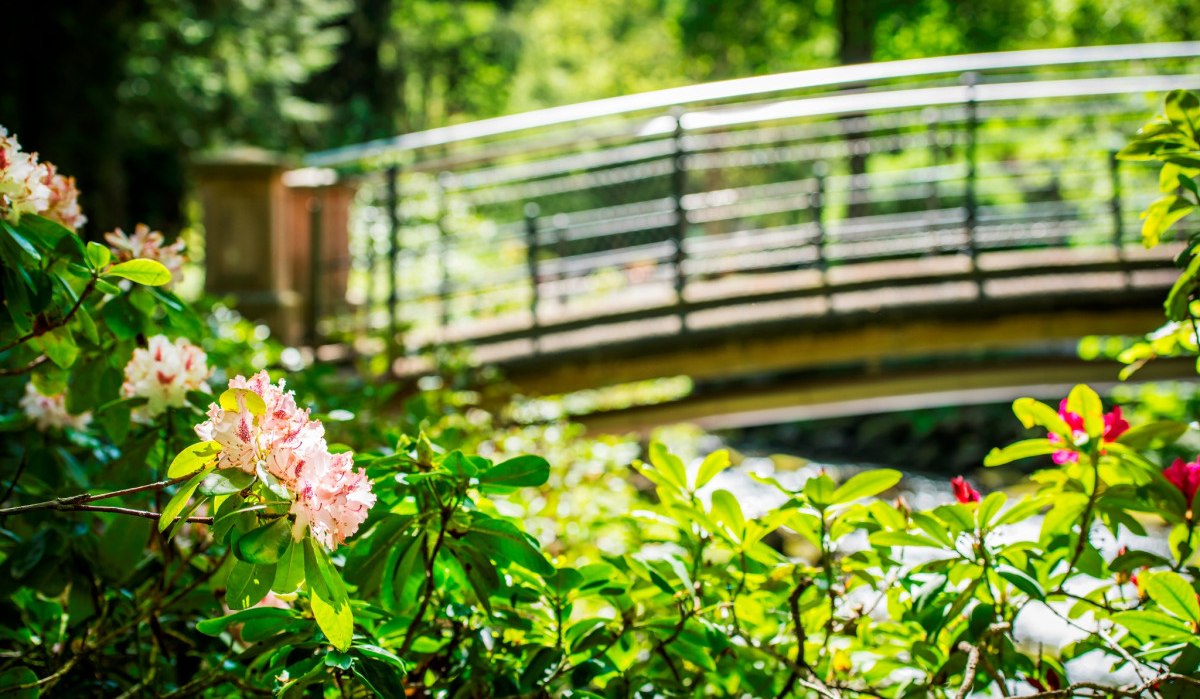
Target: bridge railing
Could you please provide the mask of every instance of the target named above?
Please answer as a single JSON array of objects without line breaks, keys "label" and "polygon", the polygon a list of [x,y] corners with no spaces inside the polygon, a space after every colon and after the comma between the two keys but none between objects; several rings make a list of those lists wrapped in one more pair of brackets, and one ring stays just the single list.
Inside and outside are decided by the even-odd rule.
[{"label": "bridge railing", "polygon": [[408,352],[442,342],[525,341],[524,351],[538,351],[544,338],[601,323],[673,316],[673,331],[687,331],[696,313],[722,305],[722,299],[774,298],[827,289],[837,271],[890,261],[897,276],[935,260],[950,260],[985,295],[980,259],[1001,251],[1090,247],[1110,250],[1118,258],[1139,239],[1138,214],[1158,193],[1154,169],[1117,161],[1112,154],[1160,105],[1164,91],[1200,87],[1200,42],[982,54],[833,68],[672,89],[453,126],[311,155],[306,165],[334,169],[358,186],[348,257],[329,261],[324,273],[350,275],[346,298],[322,299],[317,323],[324,338],[382,333]]}]

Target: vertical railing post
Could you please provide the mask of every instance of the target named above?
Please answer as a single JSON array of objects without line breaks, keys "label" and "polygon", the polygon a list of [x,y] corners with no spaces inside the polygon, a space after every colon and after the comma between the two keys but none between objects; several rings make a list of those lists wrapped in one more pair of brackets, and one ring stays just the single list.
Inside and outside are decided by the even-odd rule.
[{"label": "vertical railing post", "polygon": [[536,203],[528,202],[524,208],[526,231],[527,263],[530,288],[530,309],[531,327],[534,339],[534,350],[537,351],[540,332],[539,312],[540,290],[538,267],[539,247],[538,234],[538,217],[541,209]]},{"label": "vertical railing post", "polygon": [[568,219],[565,214],[560,213],[555,215],[552,221],[554,235],[555,251],[558,261],[558,270],[557,279],[559,290],[558,299],[559,307],[558,312],[560,316],[565,312],[569,299],[567,266],[565,262],[568,252],[566,233]]},{"label": "vertical railing post", "polygon": [[815,235],[814,242],[817,259],[817,267],[821,274],[821,283],[826,285],[828,268],[826,231],[825,226],[825,180],[828,168],[825,162],[819,160],[813,167],[815,189],[811,196],[810,202],[815,228]]},{"label": "vertical railing post", "polygon": [[441,278],[439,288],[439,307],[438,314],[440,326],[440,334],[444,342],[450,324],[449,319],[450,311],[449,306],[451,290],[451,278],[449,266],[449,254],[450,236],[446,223],[446,219],[448,215],[447,193],[451,186],[453,176],[448,172],[443,172],[437,177],[438,189],[438,205],[439,209],[437,214],[438,230],[437,256]]},{"label": "vertical railing post", "polygon": [[674,151],[672,175],[672,195],[674,200],[676,219],[672,231],[672,239],[674,246],[672,261],[674,276],[674,288],[681,332],[687,332],[685,305],[686,273],[684,268],[686,256],[684,245],[688,227],[688,219],[684,201],[687,186],[686,157],[683,138],[684,134],[681,111],[676,111],[673,116],[675,121],[674,138]]},{"label": "vertical railing post", "polygon": [[926,202],[927,211],[931,212],[940,208],[940,202],[938,184],[938,169],[941,163],[941,157],[939,139],[939,123],[941,118],[938,110],[934,108],[928,108],[922,114],[927,126],[926,134],[931,174],[927,189]]},{"label": "vertical railing post", "polygon": [[1122,200],[1122,185],[1119,159],[1116,150],[1111,150],[1109,154],[1109,166],[1111,181],[1111,196],[1110,205],[1113,222],[1113,243],[1119,258],[1123,256],[1124,228]]},{"label": "vertical railing post", "polygon": [[976,97],[976,86],[978,82],[978,74],[974,72],[966,72],[962,77],[966,92],[966,125],[967,129],[965,149],[965,158],[967,167],[964,200],[966,211],[965,227],[967,239],[967,250],[970,260],[970,269],[980,298],[984,297],[984,288],[978,265],[978,251],[977,232],[978,210],[976,184],[977,186],[977,142],[978,120]]},{"label": "vertical railing post", "polygon": [[310,219],[308,299],[306,307],[305,332],[306,341],[310,347],[315,347],[320,341],[318,326],[320,319],[321,286],[324,259],[323,250],[323,200],[321,188],[313,188],[308,212]]},{"label": "vertical railing post", "polygon": [[387,204],[389,233],[388,250],[388,273],[389,287],[387,311],[388,315],[388,332],[387,349],[389,358],[394,360],[398,356],[399,338],[399,288],[400,284],[399,273],[399,254],[401,242],[399,200],[399,168],[393,164],[387,171]]}]

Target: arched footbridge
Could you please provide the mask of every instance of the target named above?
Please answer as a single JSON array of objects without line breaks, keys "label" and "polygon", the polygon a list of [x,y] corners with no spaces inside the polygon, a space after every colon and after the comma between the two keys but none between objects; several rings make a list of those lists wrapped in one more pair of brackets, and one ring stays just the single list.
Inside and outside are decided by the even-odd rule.
[{"label": "arched footbridge", "polygon": [[[439,345],[468,345],[480,361],[498,363],[517,386],[533,394],[557,393],[664,376],[690,375],[698,388],[676,417],[826,402],[868,400],[874,395],[1054,384],[1116,375],[1113,366],[1076,360],[1074,345],[1085,334],[1140,334],[1161,324],[1161,302],[1174,276],[1171,245],[1143,250],[1137,214],[1158,194],[1156,170],[1148,164],[1118,161],[1114,152],[1159,108],[1166,90],[1200,87],[1200,43],[1173,43],[966,55],[823,69],[678,88],[445,127],[312,155],[292,181],[338,182],[355,190],[344,254],[313,258],[308,321],[314,344],[392,352],[396,374],[411,377],[429,368],[423,352]],[[315,214],[310,228],[318,250],[325,223]],[[321,211],[323,189],[315,187],[312,211]],[[1180,367],[1165,363],[1156,372],[1171,374]]]}]

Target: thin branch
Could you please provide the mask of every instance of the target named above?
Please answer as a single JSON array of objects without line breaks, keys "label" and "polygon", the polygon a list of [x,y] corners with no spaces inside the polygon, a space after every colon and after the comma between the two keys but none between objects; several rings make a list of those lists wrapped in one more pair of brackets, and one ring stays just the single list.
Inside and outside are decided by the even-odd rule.
[{"label": "thin branch", "polygon": [[31,371],[47,361],[49,359],[48,355],[42,354],[27,364],[17,367],[0,369],[0,376],[16,376]]},{"label": "thin branch", "polygon": [[[1180,682],[1194,686],[1200,687],[1200,679],[1185,675],[1167,672],[1148,679],[1138,684],[1116,686],[1088,681],[1081,681],[1056,690],[1050,690],[1030,695],[1024,695],[1024,699],[1056,699],[1079,696],[1100,698],[1105,697],[1142,697],[1146,696],[1147,691],[1166,681]],[[1090,690],[1096,693],[1083,695],[1078,693],[1082,690]]]},{"label": "thin branch", "polygon": [[28,460],[28,449],[22,451],[22,455],[15,474],[13,476],[4,494],[0,499],[0,505],[10,497],[14,490],[26,467]]},{"label": "thin branch", "polygon": [[982,655],[982,651],[991,636],[1011,629],[1011,624],[1004,622],[989,625],[976,644],[970,644],[964,641],[958,644],[958,649],[968,654],[963,681],[956,694],[954,699],[965,699],[971,691]]},{"label": "thin branch", "polygon": [[[179,477],[110,492],[97,494],[85,493],[42,502],[0,509],[0,517],[23,512],[42,509],[71,510],[98,509],[94,507],[81,507],[84,503],[114,498],[151,490],[160,490],[164,488],[191,478],[195,473]],[[155,519],[159,513],[151,513]]]},{"label": "thin branch", "polygon": [[435,590],[434,571],[437,556],[441,549],[453,510],[453,508],[443,506],[441,513],[441,523],[436,539],[426,563],[424,590],[421,601],[405,636],[398,653],[402,656],[409,650],[416,637],[416,630],[422,619],[429,605]]},{"label": "thin branch", "polygon": [[43,678],[37,680],[33,682],[0,689],[0,694],[9,694],[31,689],[49,688],[74,668],[81,658],[82,654],[75,654],[55,672]]},{"label": "thin branch", "polygon": [[[157,520],[161,518],[161,513],[157,512],[139,510],[130,508],[82,504],[58,509],[84,511],[106,512],[126,515],[140,517],[148,519]],[[214,516],[189,516],[186,521],[192,523],[213,524],[214,520]]]},{"label": "thin branch", "polygon": [[22,344],[68,324],[81,307],[87,296],[94,290],[98,277],[94,272],[93,277],[83,289],[75,303],[64,317],[58,321],[41,327],[36,327],[25,335],[0,348],[0,353],[6,352]]}]

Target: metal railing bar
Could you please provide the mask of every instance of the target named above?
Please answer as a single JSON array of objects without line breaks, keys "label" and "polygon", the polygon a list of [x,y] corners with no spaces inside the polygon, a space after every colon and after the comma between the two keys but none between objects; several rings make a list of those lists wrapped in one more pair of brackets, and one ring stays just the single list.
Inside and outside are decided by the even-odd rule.
[{"label": "metal railing bar", "polygon": [[[843,94],[804,98],[773,103],[755,108],[731,107],[715,110],[690,112],[682,116],[683,127],[690,130],[725,128],[742,124],[900,109],[908,109],[965,103],[968,98],[968,88],[963,85],[857,94]],[[1021,83],[985,83],[974,86],[974,99],[978,102],[1036,99],[1155,92],[1181,88],[1190,89],[1200,85],[1200,77],[1192,75],[1147,76],[1025,82]],[[646,135],[657,135],[656,130]]]},{"label": "metal railing bar", "polygon": [[307,166],[330,167],[350,165],[366,159],[432,146],[442,145],[594,119],[698,103],[789,91],[937,74],[1011,69],[1036,66],[1116,62],[1194,56],[1200,53],[1200,42],[1178,42],[975,54],[856,65],[755,77],[689,86],[557,107],[428,130],[312,154],[304,160]]}]

